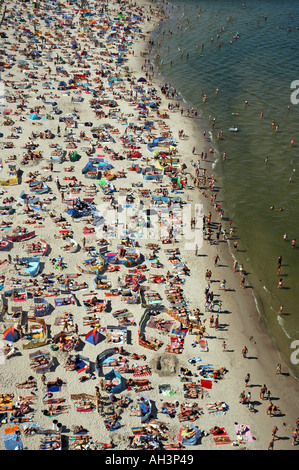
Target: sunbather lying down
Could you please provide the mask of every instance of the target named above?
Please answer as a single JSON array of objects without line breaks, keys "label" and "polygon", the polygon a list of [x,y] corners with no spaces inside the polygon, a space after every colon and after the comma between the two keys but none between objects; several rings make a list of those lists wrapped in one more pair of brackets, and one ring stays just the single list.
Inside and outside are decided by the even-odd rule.
[{"label": "sunbather lying down", "polygon": [[209,412],[220,411],[226,411],[228,408],[227,404],[225,402],[221,402],[217,401],[213,403],[208,403],[207,406],[207,410],[208,408]]}]

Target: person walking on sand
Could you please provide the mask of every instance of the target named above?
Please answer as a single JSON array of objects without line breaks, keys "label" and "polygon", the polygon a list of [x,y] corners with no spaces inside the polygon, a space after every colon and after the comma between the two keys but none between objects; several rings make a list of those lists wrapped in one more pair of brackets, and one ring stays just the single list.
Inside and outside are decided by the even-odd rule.
[{"label": "person walking on sand", "polygon": [[244,275],[241,279],[241,286],[244,290],[245,288],[245,279]]},{"label": "person walking on sand", "polygon": [[281,364],[277,364],[275,372],[274,376],[275,375],[281,374]]},{"label": "person walking on sand", "polygon": [[266,410],[266,415],[269,415],[271,418],[271,415],[273,404],[270,400],[269,403],[269,404]]},{"label": "person walking on sand", "polygon": [[281,305],[279,309],[278,314],[281,315],[283,311],[283,306]]},{"label": "person walking on sand", "polygon": [[299,436],[297,429],[296,430],[292,432],[292,446],[296,446],[294,445],[297,444],[298,440],[298,434]]},{"label": "person walking on sand", "polygon": [[245,358],[247,357],[248,350],[246,346],[244,346],[242,350],[242,357]]},{"label": "person walking on sand", "polygon": [[274,439],[272,439],[269,444],[268,449],[269,450],[273,450],[274,446]]},{"label": "person walking on sand", "polygon": [[217,253],[216,256],[214,258],[214,265],[215,267],[220,259],[219,255]]},{"label": "person walking on sand", "polygon": [[278,429],[278,428],[276,425],[272,430],[272,434],[271,432],[273,440],[275,439]]},{"label": "person walking on sand", "polygon": [[222,351],[225,352],[227,347],[227,345],[225,341],[226,340],[223,340],[222,345]]}]

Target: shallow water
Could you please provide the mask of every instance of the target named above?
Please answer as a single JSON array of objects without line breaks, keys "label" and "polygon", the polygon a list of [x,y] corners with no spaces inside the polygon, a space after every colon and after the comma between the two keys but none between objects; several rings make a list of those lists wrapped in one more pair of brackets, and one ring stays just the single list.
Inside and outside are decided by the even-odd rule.
[{"label": "shallow water", "polygon": [[[226,218],[233,221],[236,236],[240,241],[239,261],[248,273],[248,283],[254,287],[259,307],[277,346],[289,361],[293,373],[299,378],[299,367],[291,357],[292,342],[299,339],[299,235],[298,231],[299,167],[299,144],[297,131],[299,122],[299,104],[291,104],[291,83],[299,78],[299,3],[288,0],[281,1],[253,0],[246,2],[246,7],[239,1],[202,0],[201,2],[177,0],[171,12],[171,19],[163,25],[156,39],[155,51],[160,55],[154,61],[160,72],[182,95],[190,107],[200,110],[207,122],[216,117],[216,124],[212,136],[215,153],[214,171],[221,186]],[[282,256],[282,273],[277,277],[277,256]],[[277,288],[279,278],[283,278],[283,289]],[[283,315],[276,316],[281,304],[284,308]],[[223,130],[223,140],[217,140],[217,133]],[[297,249],[291,246],[291,239],[297,239]],[[272,128],[272,121],[279,126],[276,133]],[[238,128],[238,132],[228,132],[233,125]],[[203,94],[207,94],[207,102],[203,103]],[[291,139],[295,140],[294,147],[290,148]],[[226,160],[221,159],[224,151],[227,155]],[[202,53],[200,44],[205,44]],[[282,237],[287,232],[287,241]]]}]

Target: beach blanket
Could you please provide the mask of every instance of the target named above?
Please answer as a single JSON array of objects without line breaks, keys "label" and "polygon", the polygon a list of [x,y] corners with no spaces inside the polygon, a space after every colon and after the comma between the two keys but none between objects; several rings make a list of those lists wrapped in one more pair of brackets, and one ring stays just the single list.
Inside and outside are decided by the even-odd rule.
[{"label": "beach blanket", "polygon": [[[147,327],[154,328],[152,329],[157,329],[161,330],[161,326],[159,326],[159,323],[154,319],[150,319],[147,325]],[[170,322],[166,321],[168,322],[163,323],[163,330],[168,330],[166,331],[170,332],[171,328],[173,322]]]},{"label": "beach blanket", "polygon": [[126,326],[128,326],[134,323],[134,318],[132,313],[128,312],[119,312],[121,313],[117,313],[113,314],[113,317],[119,320],[119,321],[125,318],[127,319]]},{"label": "beach blanket", "polygon": [[220,434],[213,434],[213,438],[216,445],[231,444],[232,441],[230,439],[228,435],[225,430],[225,428],[221,428],[222,433]]},{"label": "beach blanket", "polygon": [[144,365],[146,366],[139,366],[134,370],[133,375],[135,377],[141,377],[148,376],[152,374],[151,371],[148,366]]}]

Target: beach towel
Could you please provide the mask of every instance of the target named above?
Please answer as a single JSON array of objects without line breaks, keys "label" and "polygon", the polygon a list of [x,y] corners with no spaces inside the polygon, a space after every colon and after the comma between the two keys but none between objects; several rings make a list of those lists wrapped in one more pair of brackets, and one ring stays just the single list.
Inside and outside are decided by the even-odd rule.
[{"label": "beach towel", "polygon": [[[3,434],[2,437],[6,450],[21,450],[23,449],[23,445],[19,435],[14,432],[9,432],[11,433]],[[13,428],[8,428],[11,429],[15,429]]]},{"label": "beach towel", "polygon": [[213,438],[216,445],[231,444],[231,441],[225,430],[225,428],[221,428],[222,433],[220,434],[213,434]]},{"label": "beach towel", "polygon": [[200,350],[205,352],[208,351],[208,347],[207,342],[205,339],[201,339],[200,338],[199,343]]},{"label": "beach towel", "polygon": [[82,360],[79,360],[76,364],[76,365],[75,369],[77,373],[80,373],[85,370],[90,366]]},{"label": "beach towel", "polygon": [[213,381],[210,379],[201,379],[200,383],[202,387],[208,389],[212,389],[212,387]]},{"label": "beach towel", "polygon": [[248,425],[244,425],[238,424],[236,425],[235,426],[235,430],[238,437],[242,442],[253,442],[253,438],[250,430],[250,426]]},{"label": "beach towel", "polygon": [[61,390],[61,386],[50,386],[48,387],[47,388],[47,392],[49,393],[60,392]]},{"label": "beach towel", "polygon": [[185,337],[187,335],[188,329],[181,329],[177,328],[177,329],[172,330],[172,334],[179,335],[177,336]]},{"label": "beach towel", "polygon": [[136,427],[132,428],[132,431],[134,435],[142,435],[143,433],[143,428],[141,427]]},{"label": "beach towel", "polygon": [[198,356],[188,359],[188,362],[192,364],[194,362],[200,362],[202,361],[201,357]]}]

